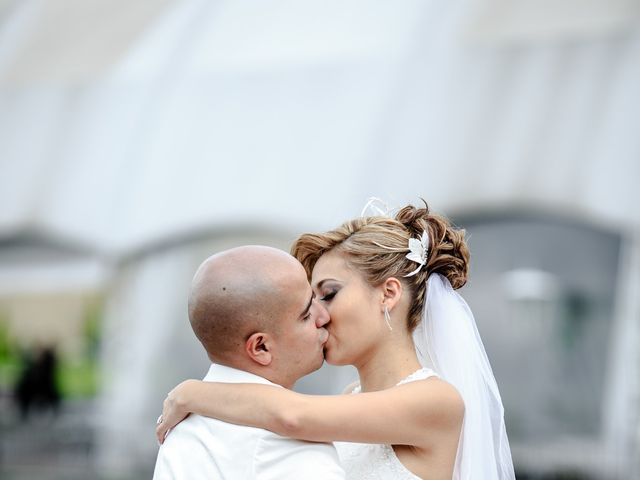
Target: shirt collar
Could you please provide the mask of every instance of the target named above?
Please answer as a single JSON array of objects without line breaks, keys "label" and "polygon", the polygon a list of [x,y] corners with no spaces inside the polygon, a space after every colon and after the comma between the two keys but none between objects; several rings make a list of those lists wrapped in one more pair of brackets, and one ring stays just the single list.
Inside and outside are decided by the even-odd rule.
[{"label": "shirt collar", "polygon": [[217,364],[211,364],[208,372],[203,381],[233,383],[257,383],[278,386],[280,386],[258,375],[246,371],[223,365]]}]

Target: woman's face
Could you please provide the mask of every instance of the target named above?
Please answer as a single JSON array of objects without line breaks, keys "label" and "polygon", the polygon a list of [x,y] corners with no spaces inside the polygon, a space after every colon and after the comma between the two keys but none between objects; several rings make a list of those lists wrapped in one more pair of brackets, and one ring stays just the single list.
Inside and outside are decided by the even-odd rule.
[{"label": "woman's face", "polygon": [[327,327],[330,336],[325,345],[325,358],[328,363],[336,365],[357,365],[363,362],[376,344],[383,327],[386,328],[382,315],[382,307],[383,295],[381,291],[368,285],[359,272],[350,268],[343,254],[330,250],[318,260],[313,269],[311,283],[316,297],[328,311],[331,320]]}]

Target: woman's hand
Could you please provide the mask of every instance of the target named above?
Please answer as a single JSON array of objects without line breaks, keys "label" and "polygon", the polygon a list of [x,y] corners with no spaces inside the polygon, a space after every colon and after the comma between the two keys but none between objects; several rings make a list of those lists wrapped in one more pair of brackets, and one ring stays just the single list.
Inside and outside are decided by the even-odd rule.
[{"label": "woman's hand", "polygon": [[190,397],[189,390],[193,387],[194,383],[198,383],[198,380],[185,380],[169,392],[163,403],[163,408],[161,416],[158,419],[156,430],[156,436],[159,443],[162,444],[172,428],[183,420],[191,413],[188,408],[187,404]]}]

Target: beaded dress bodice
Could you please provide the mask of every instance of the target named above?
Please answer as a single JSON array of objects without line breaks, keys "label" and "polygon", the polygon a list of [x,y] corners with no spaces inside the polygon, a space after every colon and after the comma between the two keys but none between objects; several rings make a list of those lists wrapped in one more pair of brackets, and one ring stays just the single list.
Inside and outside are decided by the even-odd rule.
[{"label": "beaded dress bodice", "polygon": [[[335,442],[341,463],[346,473],[347,480],[420,480],[417,476],[410,471],[401,463],[391,445],[385,444],[364,444],[348,442]],[[424,367],[410,375],[398,383],[398,385],[435,376],[435,372]],[[356,394],[360,392],[359,386],[351,393]]]}]

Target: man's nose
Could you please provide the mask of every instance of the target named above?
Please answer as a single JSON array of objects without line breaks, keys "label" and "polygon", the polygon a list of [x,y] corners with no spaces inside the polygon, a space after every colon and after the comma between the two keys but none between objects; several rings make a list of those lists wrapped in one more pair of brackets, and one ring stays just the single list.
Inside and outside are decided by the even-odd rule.
[{"label": "man's nose", "polygon": [[316,319],[316,325],[318,329],[326,325],[330,320],[329,314],[327,310],[316,300],[314,300],[315,306],[317,310],[315,317]]}]

